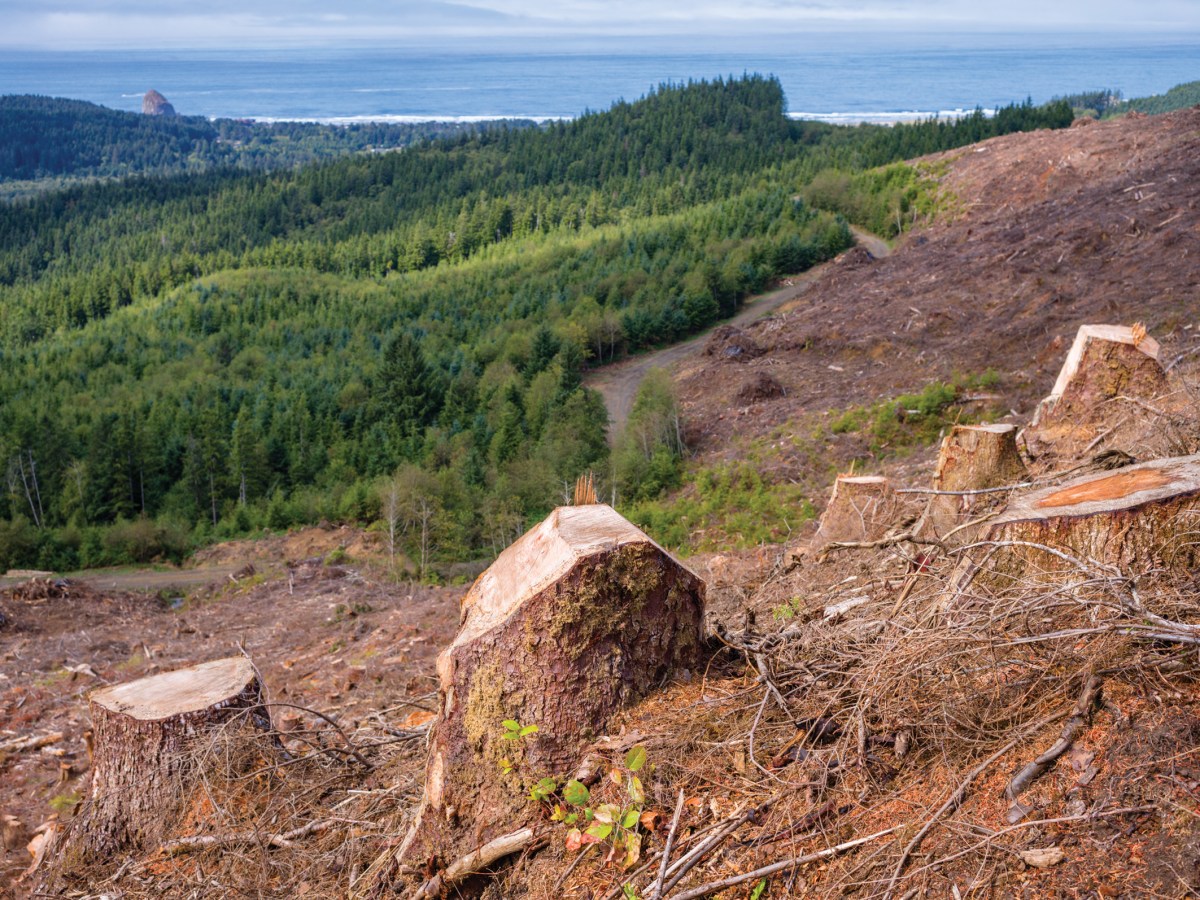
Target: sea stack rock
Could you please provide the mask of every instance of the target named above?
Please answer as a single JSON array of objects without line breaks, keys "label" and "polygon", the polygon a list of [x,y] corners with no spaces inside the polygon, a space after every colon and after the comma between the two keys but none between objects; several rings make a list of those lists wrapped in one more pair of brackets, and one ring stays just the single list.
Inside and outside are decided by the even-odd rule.
[{"label": "sea stack rock", "polygon": [[178,115],[171,103],[160,93],[157,90],[151,89],[144,95],[142,107],[143,114],[154,116],[173,116]]}]

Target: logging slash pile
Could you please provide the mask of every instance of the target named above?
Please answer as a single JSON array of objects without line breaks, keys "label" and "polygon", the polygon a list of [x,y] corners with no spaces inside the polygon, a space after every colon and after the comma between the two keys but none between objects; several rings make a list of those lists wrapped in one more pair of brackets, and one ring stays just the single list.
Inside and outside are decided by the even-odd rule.
[{"label": "logging slash pile", "polygon": [[1200,419],[1190,372],[1161,365],[1154,340],[1136,326],[1084,326],[1054,391],[1025,430],[1006,424],[953,427],[925,484],[898,485],[880,473],[840,476],[816,532],[775,554],[757,584],[736,603],[706,594],[705,581],[606,506],[593,503],[559,509],[500,556],[464,598],[459,633],[437,660],[436,718],[403,726],[395,707],[350,730],[331,717],[299,736],[251,659],[241,654],[91,693],[94,746],[90,793],[72,818],[53,829],[30,880],[47,895],[198,896],[220,891],[261,896],[632,898],[1189,896],[1200,881],[1200,728],[1196,684],[1200,669]]}]

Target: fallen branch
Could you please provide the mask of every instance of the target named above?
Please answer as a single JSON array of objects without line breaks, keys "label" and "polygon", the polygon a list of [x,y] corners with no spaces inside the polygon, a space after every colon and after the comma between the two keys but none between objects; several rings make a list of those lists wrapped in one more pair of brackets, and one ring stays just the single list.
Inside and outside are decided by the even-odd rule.
[{"label": "fallen branch", "polygon": [[669,900],[692,900],[712,894],[729,887],[749,881],[767,877],[773,874],[833,856],[870,842],[899,830],[902,826],[896,826],[868,836],[845,842],[829,848],[779,862],[739,875],[708,883],[672,896]]},{"label": "fallen branch", "polygon": [[943,542],[939,539],[918,537],[913,528],[895,535],[885,537],[872,541],[836,541],[825,544],[821,549],[818,556],[822,557],[834,550],[851,549],[881,549],[904,543],[910,543],[920,545],[929,545],[944,548]]},{"label": "fallen branch", "polygon": [[936,868],[970,854],[991,843],[997,838],[1018,830],[1028,828],[1088,821],[1125,815],[1141,815],[1158,810],[1156,806],[1143,806],[1141,807],[1129,807],[1105,811],[1084,813],[1079,815],[1059,817],[1023,822],[994,831],[982,840],[967,848],[924,865],[910,873],[916,875]]},{"label": "fallen branch", "polygon": [[1079,730],[1084,726],[1090,714],[1090,710],[1097,701],[1102,683],[1095,673],[1089,673],[1081,693],[1070,713],[1059,738],[1050,748],[1020,770],[1008,783],[1004,793],[1010,801],[1016,802],[1020,794],[1049,769],[1056,760],[1071,747]]},{"label": "fallen branch", "polygon": [[290,847],[295,840],[326,831],[338,824],[345,824],[346,820],[335,819],[315,821],[284,833],[265,835],[257,831],[249,832],[195,836],[182,838],[168,842],[162,845],[160,852],[167,856],[171,856],[218,847],[247,844],[258,844],[280,848]]},{"label": "fallen branch", "polygon": [[674,848],[674,843],[684,803],[685,794],[682,787],[679,792],[677,803],[663,853],[658,875],[649,896],[651,900],[658,900],[662,897],[664,883],[671,854]]},{"label": "fallen branch", "polygon": [[794,787],[773,796],[763,803],[743,813],[736,813],[726,820],[726,824],[710,837],[698,845],[668,868],[667,873],[669,880],[663,889],[664,893],[673,889],[698,862],[719,846],[740,827],[755,820],[782,798],[796,792],[800,787]]},{"label": "fallen branch", "polygon": [[410,900],[429,897],[438,897],[449,887],[479,872],[505,857],[523,850],[533,845],[539,837],[534,827],[527,827],[492,840],[454,862],[442,872],[427,881],[411,895]]},{"label": "fallen branch", "polygon": [[261,705],[265,707],[282,707],[297,710],[318,717],[333,727],[346,745],[347,750],[341,751],[336,748],[319,748],[325,751],[345,752],[352,757],[361,765],[370,771],[375,766],[361,754],[358,748],[335,719],[329,715],[314,709],[290,703],[278,701],[272,701]]},{"label": "fallen branch", "polygon": [[0,744],[0,753],[6,753],[37,749],[57,743],[63,740],[64,732],[59,731],[40,735],[34,735],[11,739]]},{"label": "fallen branch", "polygon": [[899,494],[915,494],[945,496],[971,496],[995,493],[1002,493],[1034,486],[1035,482],[1024,482],[1010,485],[988,488],[965,490],[945,490],[912,488],[895,490]]}]

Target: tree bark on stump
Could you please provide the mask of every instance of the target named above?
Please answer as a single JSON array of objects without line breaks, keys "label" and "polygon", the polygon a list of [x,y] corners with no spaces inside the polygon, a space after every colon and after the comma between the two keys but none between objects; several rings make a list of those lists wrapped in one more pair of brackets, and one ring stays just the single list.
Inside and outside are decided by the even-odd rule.
[{"label": "tree bark on stump", "polygon": [[1141,326],[1085,325],[1080,328],[1052,391],[1040,404],[1026,435],[1027,446],[1038,455],[1049,451],[1059,456],[1070,456],[1092,441],[1116,416],[1108,405],[1115,397],[1124,396],[1141,400],[1153,399],[1166,391],[1166,374],[1158,361],[1159,345]]},{"label": "tree bark on stump", "polygon": [[[403,865],[427,878],[500,835],[530,823],[539,815],[527,789],[542,777],[555,777],[560,785],[569,777],[583,748],[604,732],[613,716],[662,686],[674,673],[703,664],[703,582],[607,505],[561,507],[501,554],[464,597],[461,628],[453,643],[439,656],[440,714],[433,728],[422,804],[397,856]],[[516,741],[503,739],[505,719],[539,727],[537,733]],[[504,776],[500,760],[510,759],[514,771]]]},{"label": "tree bark on stump", "polygon": [[[933,490],[967,492],[984,490],[1021,483],[1028,474],[1016,445],[1016,426],[1009,424],[955,426],[942,443],[933,479]],[[939,539],[952,530],[973,519],[978,518],[1005,501],[1006,494],[999,492],[990,494],[961,493],[957,495],[935,494],[930,499],[917,532],[919,536]],[[964,531],[958,533],[958,543],[969,541],[969,535]]]},{"label": "tree bark on stump", "polygon": [[828,505],[822,516],[811,548],[818,553],[830,542],[854,542],[880,540],[896,522],[900,509],[899,499],[887,478],[880,476],[838,475]]},{"label": "tree bark on stump", "polygon": [[[1183,572],[1200,560],[1200,538],[1196,536],[1195,517],[1200,508],[1200,455],[1159,460],[1087,477],[1021,495],[984,532],[984,544],[976,555],[990,554],[981,577],[994,582],[1051,575],[1061,580],[1064,571],[1076,571],[1080,576],[1113,574],[1103,566],[1125,573],[1162,569]],[[1049,547],[1073,559],[1049,553],[1041,547]]]},{"label": "tree bark on stump", "polygon": [[194,790],[204,773],[190,751],[240,718],[244,723],[252,716],[269,725],[260,682],[251,661],[242,656],[221,659],[95,691],[88,698],[93,727],[93,767],[89,795],[52,850],[38,888],[49,893],[77,880],[94,883],[100,870],[111,868],[126,854],[156,848],[169,833],[171,825],[194,799]]}]

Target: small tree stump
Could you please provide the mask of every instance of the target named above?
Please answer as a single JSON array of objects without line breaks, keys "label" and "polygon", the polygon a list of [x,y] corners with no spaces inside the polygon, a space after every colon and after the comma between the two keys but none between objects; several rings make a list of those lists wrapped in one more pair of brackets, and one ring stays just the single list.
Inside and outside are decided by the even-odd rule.
[{"label": "small tree stump", "polygon": [[[942,443],[933,479],[933,489],[939,491],[977,491],[1021,483],[1028,474],[1016,445],[1016,426],[1009,424],[983,425],[955,426]],[[929,499],[918,534],[939,539],[948,532],[1005,501],[1005,493],[983,494],[964,493],[959,495],[934,495]]]},{"label": "small tree stump", "polygon": [[1074,558],[1101,575],[1105,565],[1123,572],[1162,569],[1184,571],[1200,558],[1200,540],[1196,537],[1195,516],[1200,507],[1200,455],[1157,460],[1031,492],[1015,499],[1004,513],[987,528],[983,540],[989,542],[1016,542],[1016,546],[1000,546],[986,564],[990,573],[1013,579],[1048,572],[1060,578],[1064,570],[1078,569],[1075,563],[1027,544],[1050,547]]},{"label": "small tree stump", "polygon": [[44,891],[62,879],[83,878],[95,883],[97,873],[131,853],[159,846],[180,814],[194,799],[193,790],[204,774],[189,750],[233,721],[251,714],[268,723],[260,682],[251,661],[242,656],[221,659],[95,691],[88,698],[93,727],[93,767],[90,793],[58,842],[42,881]]},{"label": "small tree stump", "polygon": [[818,552],[830,542],[878,541],[895,524],[900,510],[899,500],[888,479],[881,476],[838,475],[828,505],[822,516],[811,548]]},{"label": "small tree stump", "polygon": [[[441,870],[499,836],[530,823],[538,814],[527,789],[543,777],[568,778],[583,748],[604,732],[612,716],[662,686],[676,671],[702,665],[703,582],[607,505],[561,507],[502,553],[463,599],[461,632],[439,658],[440,714],[432,732],[422,805],[397,857],[426,876]],[[502,721],[538,726],[537,733],[516,741],[505,740]],[[514,771],[503,775],[501,759],[510,759]]]},{"label": "small tree stump", "polygon": [[1115,418],[1115,412],[1105,406],[1119,395],[1147,401],[1162,394],[1166,388],[1166,374],[1158,361],[1159,345],[1141,326],[1085,325],[1080,328],[1052,391],[1039,405],[1026,436],[1029,446],[1040,453],[1051,448],[1060,455],[1070,454],[1091,440]]}]

